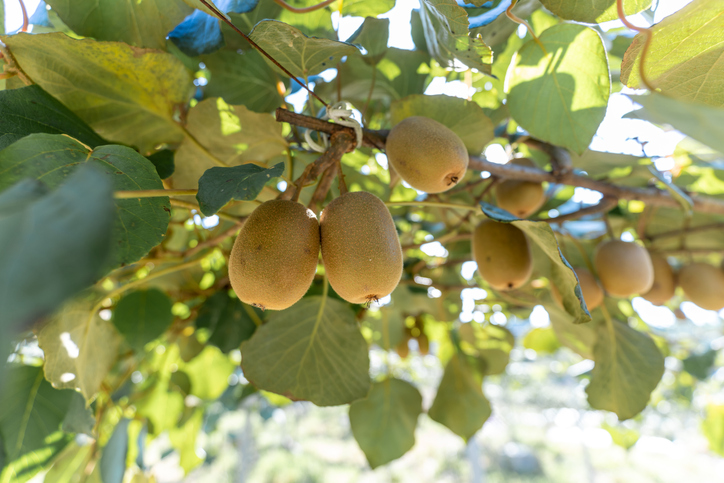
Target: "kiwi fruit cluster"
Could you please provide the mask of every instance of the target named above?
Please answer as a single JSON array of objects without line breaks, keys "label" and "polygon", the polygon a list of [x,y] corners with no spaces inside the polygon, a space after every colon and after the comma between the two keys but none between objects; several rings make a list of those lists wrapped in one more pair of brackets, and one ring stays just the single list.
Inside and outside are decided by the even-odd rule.
[{"label": "kiwi fruit cluster", "polygon": [[390,166],[395,169],[402,179],[415,189],[429,193],[441,193],[454,187],[465,175],[469,161],[468,152],[462,140],[448,127],[430,118],[419,116],[413,116],[404,119],[392,128],[386,140],[386,152]]},{"label": "kiwi fruit cluster", "polygon": [[242,302],[264,309],[283,310],[300,300],[312,284],[316,271],[320,250],[330,285],[344,299],[352,303],[369,303],[392,293],[401,278],[403,263],[402,251],[392,217],[384,203],[378,197],[366,192],[351,192],[336,198],[322,212],[319,222],[313,212],[296,201],[282,200],[267,201],[256,208],[248,218],[234,244],[229,261],[229,277],[233,289]]},{"label": "kiwi fruit cluster", "polygon": [[424,322],[421,316],[417,316],[414,320],[412,327],[405,325],[403,337],[395,348],[395,350],[402,359],[406,358],[409,354],[410,351],[408,342],[413,339],[417,340],[420,354],[425,355],[429,354],[429,339],[425,333],[424,328]]}]

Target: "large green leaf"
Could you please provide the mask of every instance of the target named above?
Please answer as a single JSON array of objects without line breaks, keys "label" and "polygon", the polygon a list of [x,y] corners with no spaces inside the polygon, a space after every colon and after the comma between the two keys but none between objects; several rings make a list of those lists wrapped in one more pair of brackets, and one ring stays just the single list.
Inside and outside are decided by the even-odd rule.
[{"label": "large green leaf", "polygon": [[327,69],[335,67],[342,57],[359,54],[359,50],[353,45],[337,41],[306,36],[298,29],[282,22],[271,20],[265,20],[256,25],[250,35],[255,42],[295,76],[301,79],[318,74]]},{"label": "large green leaf", "polygon": [[348,42],[360,45],[367,51],[364,56],[365,60],[372,64],[376,64],[386,53],[388,49],[389,27],[390,23],[389,19],[379,19],[372,17],[366,17],[361,27],[348,39]]},{"label": "large green leaf", "polygon": [[375,17],[388,11],[395,6],[395,0],[378,0],[374,1],[364,0],[342,0],[344,1],[332,4],[333,12],[338,9],[338,3],[342,3],[342,14],[346,16]]},{"label": "large green leaf", "polygon": [[269,114],[255,113],[243,106],[234,106],[227,104],[221,97],[201,101],[188,112],[187,127],[194,139],[186,138],[175,156],[176,170],[172,178],[175,188],[197,188],[199,179],[208,169],[219,166],[234,166],[250,162],[262,163],[282,153],[287,148],[287,143],[282,133],[282,124],[275,121],[274,117]]},{"label": "large green leaf", "polygon": [[718,352],[715,350],[709,350],[701,354],[693,354],[689,356],[682,361],[684,370],[695,377],[700,380],[706,380],[716,360]]},{"label": "large green leaf", "polygon": [[671,98],[657,93],[653,93],[645,96],[639,95],[628,95],[633,101],[642,105],[643,109],[632,112],[626,117],[635,117],[659,124],[668,124],[685,134],[724,154],[724,138],[721,134],[721,127],[724,123],[724,108],[704,105]]},{"label": "large green leaf", "polygon": [[412,95],[392,103],[391,112],[393,126],[409,116],[424,116],[435,120],[448,127],[462,139],[469,153],[473,155],[479,155],[483,149],[494,137],[494,127],[492,122],[475,102],[468,101],[464,99],[442,95]]},{"label": "large green leaf", "polygon": [[208,329],[210,333],[207,343],[218,347],[222,352],[227,353],[234,349],[238,349],[241,343],[251,337],[256,329],[255,317],[257,321],[261,321],[262,317],[260,309],[244,304],[237,298],[231,298],[225,290],[220,290],[207,299],[201,307],[195,324],[197,328]]},{"label": "large green leaf", "polygon": [[430,418],[446,426],[456,434],[467,440],[473,436],[483,425],[491,414],[491,406],[482,391],[482,383],[477,380],[474,374],[462,355],[456,354],[449,361],[446,367],[434,401],[428,412]]},{"label": "large green leaf", "polygon": [[[653,38],[645,60],[645,75],[653,86],[675,97],[720,107],[724,106],[724,91],[720,88],[724,80],[724,64],[721,60],[724,53],[724,11],[720,0],[699,0],[689,4],[652,27]],[[625,54],[621,69],[621,82],[630,87],[638,88],[642,87],[639,71],[639,64],[645,38],[643,34],[638,34]]]},{"label": "large green leaf", "polygon": [[79,299],[68,303],[46,323],[38,335],[38,343],[45,356],[44,372],[46,378],[58,389],[78,389],[87,401],[91,401],[99,390],[102,382],[116,360],[118,347],[121,339],[111,322],[104,320],[96,313],[91,312],[92,303]]},{"label": "large green leaf", "polygon": [[507,103],[511,116],[533,136],[553,144],[565,147],[580,154],[586,150],[605,114],[610,90],[610,77],[606,52],[600,36],[596,31],[582,25],[563,23],[549,28],[540,35],[540,39],[547,53],[533,40],[527,42],[518,52],[510,66],[507,77],[509,93]]},{"label": "large green leaf", "polygon": [[[101,146],[91,151],[81,143],[67,136],[41,133],[28,136],[0,151],[0,191],[20,179],[30,177],[40,180],[52,187],[58,186],[80,165],[91,165],[100,169],[112,183],[115,190],[163,189],[163,185],[153,164],[130,148],[116,145]],[[170,217],[170,207],[168,197],[134,199],[116,200],[116,214],[113,232],[113,258],[111,267],[136,262],[163,240]]]},{"label": "large green leaf", "polygon": [[112,141],[138,147],[145,154],[161,143],[179,143],[183,138],[183,132],[174,119],[178,107],[187,102],[192,91],[192,77],[180,61],[170,54],[153,50],[141,49],[118,42],[100,42],[89,39],[77,40],[60,33],[32,35],[23,33],[0,38],[8,46],[21,68],[33,81],[70,108],[102,136]]},{"label": "large green leaf", "polygon": [[136,351],[142,351],[145,345],[165,332],[173,320],[172,307],[172,300],[163,292],[157,289],[149,289],[132,292],[122,298],[118,303],[113,313],[112,321],[117,330],[123,335],[129,345]]},{"label": "large green leaf", "polygon": [[67,298],[95,281],[108,261],[111,250],[111,220],[113,211],[110,182],[95,169],[89,167],[78,171],[54,192],[48,194],[45,185],[33,180],[26,180],[0,193],[0,305],[0,338],[6,340],[2,332],[17,324],[28,324],[49,313]]},{"label": "large green leaf", "polygon": [[57,391],[43,377],[43,372],[40,367],[24,366],[11,366],[6,368],[7,374],[6,384],[0,394],[0,434],[4,448],[8,465],[0,475],[0,481],[25,480],[46,465],[71,440],[59,430],[74,393],[70,391]]},{"label": "large green leaf", "polygon": [[564,346],[570,349],[584,358],[589,359],[593,359],[593,350],[596,340],[596,331],[593,323],[581,324],[573,324],[573,317],[562,309],[558,304],[551,300],[547,300],[542,303],[550,317],[551,326],[558,340]]},{"label": "large green leaf", "polygon": [[706,416],[702,424],[702,431],[709,443],[710,450],[724,457],[724,405],[709,404],[706,409]]},{"label": "large green leaf", "polygon": [[422,410],[422,398],[418,390],[408,382],[392,378],[373,384],[367,398],[353,402],[350,406],[349,415],[352,433],[366,456],[371,467],[376,468],[402,456],[413,447],[415,440],[414,434],[418,418]]},{"label": "large green leaf", "polygon": [[576,324],[588,322],[592,319],[585,305],[577,277],[571,266],[562,254],[555,235],[549,224],[541,221],[521,220],[501,209],[487,203],[481,202],[482,209],[486,216],[499,222],[511,223],[524,232],[532,242],[536,243],[551,261],[550,278],[552,282],[558,289],[562,295],[563,303],[566,312],[572,316]]},{"label": "large green leaf", "polygon": [[191,394],[203,400],[213,400],[218,398],[228,386],[228,378],[233,372],[236,367],[227,356],[222,353],[218,348],[211,346],[207,346],[200,354],[187,363],[178,363],[179,369],[184,371],[189,377],[191,384]]},{"label": "large green leaf", "polygon": [[227,103],[242,105],[255,112],[270,112],[281,106],[283,99],[279,92],[277,85],[281,80],[258,51],[250,50],[242,53],[225,50],[220,50],[212,54],[201,56],[202,61],[210,72],[210,80],[204,91],[207,97],[222,97]]},{"label": "large green leaf", "polygon": [[[600,23],[616,19],[618,18],[617,7],[617,0],[541,0],[541,3],[550,11],[562,18],[587,23]],[[632,15],[641,11],[651,6],[652,0],[624,0],[623,4],[625,15]]]},{"label": "large green leaf", "polygon": [[242,344],[242,367],[246,378],[258,388],[283,395],[294,400],[308,400],[320,406],[327,406],[345,404],[366,396],[370,387],[369,374],[369,361],[367,344],[361,334],[353,313],[347,304],[327,297],[314,296],[305,298],[290,308],[272,315],[267,323],[259,327],[251,339]]},{"label": "large green leaf", "polygon": [[664,358],[652,338],[644,333],[634,330],[626,324],[615,320],[599,323],[596,329],[597,340],[593,352],[595,364],[590,383],[586,389],[589,403],[593,408],[608,410],[617,414],[620,420],[632,418],[644,409],[648,403],[651,393],[655,389],[664,373]]},{"label": "large green leaf", "polygon": [[199,458],[196,448],[197,438],[202,429],[204,412],[202,409],[197,409],[193,414],[181,427],[173,429],[169,431],[169,439],[172,445],[179,453],[180,459],[179,463],[186,473],[187,473],[203,462],[203,458]]},{"label": "large green leaf", "polygon": [[16,140],[33,133],[66,134],[93,148],[107,143],[75,114],[37,85],[30,85],[22,88],[4,91],[0,91],[0,138],[0,149],[4,148]]},{"label": "large green leaf", "polygon": [[199,180],[199,187],[197,198],[202,213],[207,216],[213,215],[227,203],[232,200],[254,200],[268,181],[282,175],[284,171],[284,162],[266,169],[250,163],[230,168],[213,167],[207,170]]},{"label": "large green leaf", "polygon": [[101,476],[103,483],[122,483],[126,467],[126,457],[128,452],[129,442],[128,428],[130,420],[126,418],[122,418],[115,428],[110,438],[104,447],[99,463]]},{"label": "large green leaf", "polygon": [[167,34],[188,15],[194,10],[182,0],[154,0],[132,1],[102,0],[45,0],[69,28],[83,37],[92,37],[98,40],[116,40],[140,47],[159,49],[165,49]]},{"label": "large green leaf", "polygon": [[421,7],[420,16],[428,49],[431,55],[444,65],[451,65],[455,59],[470,67],[489,75],[491,71],[493,58],[491,49],[483,41],[480,37],[471,37],[468,30],[469,24],[468,17],[465,9],[459,6],[455,0],[420,0]]},{"label": "large green leaf", "polygon": [[54,461],[52,466],[45,476],[43,482],[46,483],[81,483],[81,476],[85,467],[90,459],[90,454],[93,450],[93,445],[80,446],[72,441],[57,457]]}]

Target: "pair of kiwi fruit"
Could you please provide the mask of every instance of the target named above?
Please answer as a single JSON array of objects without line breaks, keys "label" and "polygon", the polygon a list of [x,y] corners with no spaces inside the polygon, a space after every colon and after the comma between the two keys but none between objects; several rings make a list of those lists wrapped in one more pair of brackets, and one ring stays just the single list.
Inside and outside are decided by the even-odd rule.
[{"label": "pair of kiwi fruit", "polygon": [[264,309],[281,310],[288,308],[301,299],[312,284],[316,271],[320,249],[329,283],[341,298],[356,304],[376,301],[392,292],[401,278],[403,263],[402,251],[392,216],[383,202],[373,194],[366,192],[349,192],[335,199],[323,210],[319,222],[313,212],[296,201],[282,200],[267,201],[256,208],[248,218],[234,244],[229,261],[229,277],[233,289],[242,302]]}]

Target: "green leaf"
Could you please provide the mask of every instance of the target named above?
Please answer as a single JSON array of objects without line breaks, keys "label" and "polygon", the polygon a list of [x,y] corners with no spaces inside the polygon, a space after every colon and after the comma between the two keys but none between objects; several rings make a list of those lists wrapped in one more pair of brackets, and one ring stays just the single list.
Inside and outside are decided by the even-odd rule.
[{"label": "green leaf", "polygon": [[208,169],[218,166],[229,167],[251,162],[263,163],[284,152],[288,145],[282,133],[282,124],[275,121],[274,117],[269,114],[254,113],[243,106],[234,106],[227,104],[221,97],[201,101],[188,112],[187,128],[194,138],[186,138],[176,153],[176,171],[172,177],[175,188],[197,188],[199,179]]},{"label": "green leaf", "polygon": [[[542,4],[553,13],[564,19],[587,23],[600,23],[612,20],[618,19],[617,6],[617,0],[541,0]],[[648,8],[652,2],[651,0],[623,0],[624,11],[627,16],[640,12]]]},{"label": "green leaf", "polygon": [[[395,0],[378,0],[374,1],[364,0],[344,0],[342,4],[342,15],[347,16],[370,17],[376,17],[391,10],[395,5]],[[338,3],[334,3],[332,6],[333,11],[338,10]]]},{"label": "green leaf", "polygon": [[408,382],[398,379],[390,378],[374,384],[366,398],[353,402],[350,406],[349,414],[351,429],[354,436],[372,468],[376,468],[400,457],[413,447],[415,440],[414,434],[418,418],[422,410],[422,398],[418,390]]},{"label": "green leaf", "polygon": [[718,352],[714,350],[710,350],[700,354],[691,355],[682,361],[684,370],[695,377],[700,380],[705,380],[709,377],[709,372],[715,363]]},{"label": "green leaf", "polygon": [[642,105],[643,109],[635,111],[626,116],[642,119],[658,124],[668,124],[685,134],[724,154],[724,139],[721,134],[720,126],[724,125],[724,109],[675,99],[655,93],[646,96],[638,95],[628,95],[635,102]]},{"label": "green leaf", "polygon": [[305,298],[290,308],[272,315],[267,323],[258,328],[251,339],[242,344],[242,367],[245,377],[258,388],[283,395],[293,400],[308,400],[319,406],[328,406],[346,404],[366,396],[370,388],[368,347],[360,332],[353,314],[348,305],[337,300],[325,297],[314,296]]},{"label": "green leaf", "polygon": [[81,483],[80,477],[90,458],[90,452],[94,449],[93,445],[80,446],[72,441],[57,457],[54,461],[52,466],[45,476],[43,482],[46,483]]},{"label": "green leaf", "polygon": [[198,457],[196,450],[196,445],[197,437],[202,427],[204,411],[198,408],[191,417],[179,428],[175,428],[169,431],[169,439],[173,447],[179,452],[180,458],[180,465],[186,473],[196,467],[203,462],[203,458]]},{"label": "green leaf", "polygon": [[174,317],[171,311],[173,303],[171,299],[164,293],[157,289],[137,290],[125,296],[118,302],[114,311],[112,321],[117,330],[123,335],[129,345],[138,352],[142,352],[146,344],[163,334],[170,325]]},{"label": "green leaf", "polygon": [[[205,5],[199,0],[184,0],[188,5],[196,9],[198,9],[206,13],[215,17],[214,12]],[[224,13],[223,11],[216,6],[214,0],[206,0],[208,4],[209,4],[216,8],[219,12]]]},{"label": "green leaf", "polygon": [[191,8],[181,0],[151,0],[120,2],[116,0],[45,0],[69,28],[83,37],[92,37],[98,40],[116,40],[140,47],[159,49],[165,49],[167,34],[188,15],[192,12]]},{"label": "green leaf", "polygon": [[458,60],[469,67],[475,69],[490,76],[493,58],[491,49],[486,45],[480,37],[470,37],[468,28],[469,24],[466,10],[459,6],[455,0],[420,0],[421,7],[420,16],[428,49],[431,55],[441,63],[446,66],[452,65],[454,59]]},{"label": "green leaf", "polygon": [[[718,107],[724,107],[724,92],[721,88],[724,77],[724,64],[720,61],[724,53],[724,19],[721,2],[717,0],[700,0],[690,3],[675,13],[665,18],[650,29],[653,35],[650,47],[645,60],[645,73],[649,82],[669,95],[689,101],[693,101]],[[630,87],[637,88],[643,87],[639,73],[639,63],[645,39],[644,34],[638,34],[625,54],[621,68],[621,82]]]},{"label": "green leaf", "polygon": [[637,430],[628,428],[620,424],[616,426],[612,426],[604,422],[601,427],[610,434],[612,439],[615,444],[627,450],[634,446],[640,437],[640,434]]},{"label": "green leaf", "polygon": [[593,350],[596,340],[596,332],[594,324],[590,323],[582,324],[573,324],[574,318],[550,299],[542,303],[549,314],[552,327],[558,340],[564,346],[570,349],[585,359],[593,359]]},{"label": "green leaf", "polygon": [[91,303],[84,300],[73,300],[67,304],[47,322],[38,335],[38,343],[45,355],[45,363],[44,367],[45,377],[58,389],[78,389],[87,401],[91,401],[99,390],[103,380],[115,362],[120,341],[120,337],[111,323],[102,319],[97,313],[91,313]]},{"label": "green leaf", "polygon": [[92,147],[107,143],[75,114],[37,85],[32,85],[17,89],[0,91],[0,112],[4,113],[0,119],[0,149],[4,148],[16,140],[33,133],[66,134]]},{"label": "green leaf", "polygon": [[434,401],[428,412],[430,418],[442,424],[466,440],[470,438],[480,429],[491,414],[491,406],[482,391],[482,385],[475,377],[471,369],[462,356],[456,354],[449,361],[446,367]]},{"label": "green leaf", "polygon": [[546,327],[544,328],[534,328],[526,335],[523,341],[523,346],[527,349],[531,349],[540,354],[550,354],[554,353],[559,349],[561,345],[556,336],[555,331],[552,327]]},{"label": "green leaf", "polygon": [[174,118],[178,106],[186,103],[192,91],[192,77],[180,61],[170,54],[152,50],[139,49],[119,42],[99,42],[89,39],[77,40],[60,33],[32,35],[23,33],[0,38],[8,47],[22,69],[33,81],[71,109],[103,137],[111,141],[138,147],[145,154],[161,143],[175,144],[183,140],[183,132]]},{"label": "green leaf", "polygon": [[281,106],[283,99],[277,88],[277,84],[280,80],[261,54],[254,50],[249,50],[242,53],[225,50],[220,50],[212,54],[201,56],[201,60],[210,72],[209,82],[204,91],[206,97],[222,97],[227,103],[247,106],[249,110],[257,112],[267,112],[272,111]]},{"label": "green leaf", "polygon": [[161,179],[169,178],[174,172],[175,168],[174,157],[174,152],[167,149],[163,149],[147,157],[147,158],[155,167],[158,174]]},{"label": "green leaf", "polygon": [[298,29],[282,22],[271,20],[264,20],[256,25],[250,35],[251,39],[255,42],[280,63],[295,76],[302,79],[318,74],[327,69],[335,67],[342,57],[359,54],[359,50],[351,44],[332,40],[306,36]]},{"label": "green leaf", "polygon": [[664,358],[650,335],[634,330],[626,324],[615,320],[609,322],[599,323],[596,329],[597,338],[593,353],[595,364],[590,383],[586,389],[589,403],[593,408],[611,411],[617,414],[620,420],[632,418],[642,411],[648,403],[651,393],[655,389],[664,373]]},{"label": "green leaf", "polygon": [[222,352],[227,353],[234,349],[238,349],[241,343],[252,336],[257,327],[255,320],[261,322],[262,312],[258,309],[242,303],[239,299],[230,297],[226,291],[221,290],[209,297],[200,308],[195,324],[197,328],[205,328],[211,332],[207,342],[219,348]]},{"label": "green leaf", "polygon": [[95,418],[91,408],[86,406],[86,401],[80,393],[74,392],[69,407],[62,424],[62,430],[67,433],[80,433],[88,436],[93,437],[93,431],[95,424]]},{"label": "green leaf", "polygon": [[[52,187],[59,186],[80,164],[98,167],[112,183],[115,190],[163,189],[163,185],[154,166],[145,158],[129,148],[116,145],[102,146],[90,151],[84,145],[66,136],[40,133],[28,136],[0,151],[0,190],[21,179],[29,177],[38,179]],[[170,203],[168,197],[115,200],[116,212],[112,237],[114,249],[111,267],[136,262],[162,241],[167,229],[170,216]]]},{"label": "green leaf", "polygon": [[388,49],[389,26],[390,22],[389,19],[379,19],[371,17],[367,17],[359,28],[346,42],[361,45],[367,52],[364,57],[371,63],[375,64],[384,57]]},{"label": "green leaf", "polygon": [[483,149],[494,137],[494,127],[492,122],[484,113],[482,109],[476,103],[459,98],[442,95],[413,95],[393,102],[391,108],[392,122],[393,126],[409,116],[424,116],[435,120],[448,127],[459,136],[471,155],[479,155]]},{"label": "green leaf", "polygon": [[517,219],[506,211],[484,202],[479,203],[485,215],[498,222],[510,223],[526,233],[530,241],[536,243],[551,261],[551,267],[550,278],[552,282],[559,290],[562,295],[563,302],[566,312],[572,316],[576,324],[589,322],[591,318],[585,304],[577,277],[571,266],[561,252],[555,234],[548,223]]},{"label": "green leaf", "polygon": [[724,405],[709,404],[706,409],[706,416],[702,424],[702,431],[709,443],[710,450],[724,457]]},{"label": "green leaf", "polygon": [[580,154],[586,150],[605,114],[610,91],[610,78],[606,52],[599,34],[590,28],[578,24],[562,23],[547,29],[539,37],[546,50],[547,55],[535,41],[528,41],[518,52],[509,68],[506,81],[509,93],[507,103],[511,117],[533,136],[552,144],[565,147]]},{"label": "green leaf", "polygon": [[27,479],[47,464],[68,442],[70,438],[66,436],[59,429],[73,397],[73,391],[57,391],[43,377],[43,372],[40,367],[24,366],[10,366],[5,369],[7,373],[6,384],[0,392],[0,433],[5,451],[7,465],[0,475],[0,481],[10,481],[16,479]]},{"label": "green leaf", "polygon": [[227,203],[232,200],[255,200],[266,183],[273,178],[281,176],[284,171],[284,162],[277,164],[270,168],[264,168],[251,163],[229,168],[214,167],[207,170],[199,180],[199,189],[196,196],[202,213],[207,216],[212,216]]},{"label": "green leaf", "polygon": [[[4,2],[0,0],[0,34],[4,34],[5,32],[5,23],[4,6]],[[2,465],[0,465],[1,469]]]},{"label": "green leaf", "polygon": [[110,438],[103,449],[99,463],[101,476],[103,483],[122,483],[126,467],[126,457],[128,450],[129,443],[128,428],[130,420],[126,418],[122,418],[116,426]]},{"label": "green leaf", "polygon": [[236,366],[233,362],[216,347],[207,346],[202,352],[188,363],[178,363],[179,370],[183,370],[188,375],[191,382],[191,394],[203,400],[214,400],[221,396],[228,386],[228,378],[233,372]]},{"label": "green leaf", "polygon": [[106,178],[94,168],[89,167],[78,171],[55,191],[47,195],[43,184],[33,180],[26,180],[0,193],[0,273],[0,337],[3,330],[18,324],[28,324],[49,313],[62,303],[65,299],[96,281],[108,260],[111,249],[111,231],[112,203],[110,186]]}]

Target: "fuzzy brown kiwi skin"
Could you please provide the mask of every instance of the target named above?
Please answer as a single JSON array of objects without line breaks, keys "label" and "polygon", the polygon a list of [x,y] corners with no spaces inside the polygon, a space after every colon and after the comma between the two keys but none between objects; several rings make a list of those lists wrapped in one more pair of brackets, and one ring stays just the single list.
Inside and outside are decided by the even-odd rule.
[{"label": "fuzzy brown kiwi skin", "polygon": [[373,194],[365,192],[351,192],[336,198],[324,209],[320,217],[322,259],[329,282],[338,295],[349,302],[357,304],[368,304],[386,296],[395,289],[402,275],[403,259],[401,247],[392,216],[382,201]]},{"label": "fuzzy brown kiwi skin", "polygon": [[314,213],[295,201],[283,200],[272,200],[262,204],[249,216],[234,244],[229,261],[229,277],[233,289],[242,302],[264,309],[281,310],[288,308],[302,298],[311,285],[316,271],[320,247],[319,224]]},{"label": "fuzzy brown kiwi skin", "polygon": [[526,283],[531,276],[533,268],[531,248],[526,235],[519,229],[512,224],[502,223],[491,220],[484,220],[475,229],[472,243],[473,257],[477,264],[479,273],[494,289],[503,291],[518,288]]},{"label": "fuzzy brown kiwi skin", "polygon": [[438,193],[446,191],[455,186],[465,175],[469,160],[468,153],[464,143],[454,132],[444,125],[432,119],[420,116],[413,116],[404,119],[391,130],[386,142],[386,153],[390,164],[406,182],[416,189],[430,193]]},{"label": "fuzzy brown kiwi skin", "polygon": [[650,255],[646,249],[636,243],[619,240],[608,240],[598,245],[594,256],[594,264],[601,283],[606,292],[615,297],[628,297],[634,294],[648,293],[654,282],[654,270]]}]

